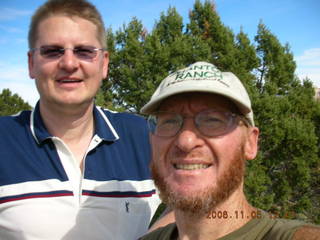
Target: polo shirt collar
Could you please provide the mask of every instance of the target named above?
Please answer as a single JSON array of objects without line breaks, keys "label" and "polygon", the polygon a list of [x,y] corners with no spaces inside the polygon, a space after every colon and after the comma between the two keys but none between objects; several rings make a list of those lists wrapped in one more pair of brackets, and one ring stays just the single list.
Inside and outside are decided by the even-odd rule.
[{"label": "polo shirt collar", "polygon": [[[95,124],[95,134],[99,136],[102,140],[106,141],[113,142],[119,139],[119,136],[115,129],[108,118],[100,107],[94,106],[93,111],[94,118]],[[40,109],[39,100],[35,107],[31,113],[30,120],[30,128],[33,136],[38,144],[42,144],[45,140],[50,139],[53,137],[47,130],[40,114]]]},{"label": "polo shirt collar", "polygon": [[95,124],[95,134],[96,134],[102,139],[106,141],[111,141],[113,142],[119,139],[119,136],[114,127],[111,123],[110,120],[104,112],[101,107],[94,106],[93,112],[94,116]]}]

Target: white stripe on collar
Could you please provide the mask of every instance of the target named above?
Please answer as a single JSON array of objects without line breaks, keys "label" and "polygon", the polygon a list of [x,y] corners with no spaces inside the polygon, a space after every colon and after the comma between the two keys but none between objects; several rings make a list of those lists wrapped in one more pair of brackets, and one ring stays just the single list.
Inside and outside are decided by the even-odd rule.
[{"label": "white stripe on collar", "polygon": [[99,111],[103,118],[106,122],[113,134],[116,138],[117,141],[119,138],[119,137],[117,133],[110,122],[107,117],[103,112],[101,107],[97,106],[96,107],[98,111]]},{"label": "white stripe on collar", "polygon": [[34,108],[31,113],[30,118],[30,126],[31,132],[37,143],[40,144],[38,139],[35,134],[34,125],[34,116],[35,108]]}]

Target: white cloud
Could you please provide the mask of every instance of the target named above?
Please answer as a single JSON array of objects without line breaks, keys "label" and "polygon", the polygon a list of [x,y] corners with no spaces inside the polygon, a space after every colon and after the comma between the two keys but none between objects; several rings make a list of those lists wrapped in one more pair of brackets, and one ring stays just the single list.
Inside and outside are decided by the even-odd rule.
[{"label": "white cloud", "polygon": [[36,88],[34,83],[30,80],[30,84],[23,82],[20,83],[16,82],[8,83],[4,83],[0,82],[0,91],[1,93],[3,89],[8,88],[12,93],[13,94],[18,94],[24,101],[29,103],[30,105],[34,107],[39,98],[39,96]]},{"label": "white cloud", "polygon": [[23,10],[8,8],[0,8],[0,12],[1,12],[0,16],[0,20],[12,20],[21,16],[25,16],[33,14],[32,13],[31,11]]},{"label": "white cloud", "polygon": [[295,59],[297,64],[297,68],[296,73],[299,77],[301,80],[306,78],[306,77],[310,79],[314,84],[315,86],[320,87],[320,48],[311,48],[313,49],[308,49],[304,51],[304,53],[300,56],[295,57]]},{"label": "white cloud", "polygon": [[31,106],[35,106],[36,103],[39,98],[39,96],[37,90],[35,86],[34,80],[30,79],[28,73],[27,66],[17,66],[6,64],[2,62],[1,64],[0,62],[0,91],[1,93],[4,88],[9,88],[12,93],[17,93],[24,101],[28,102]]},{"label": "white cloud", "polygon": [[1,80],[10,81],[16,81],[20,79],[26,79],[24,78],[28,77],[28,70],[26,66],[16,66],[8,64],[1,62],[3,63],[0,63],[1,70],[0,71]]},{"label": "white cloud", "polygon": [[297,61],[302,65],[312,66],[316,66],[320,67],[320,48],[313,48],[311,49],[305,50],[302,56],[300,56],[296,57],[296,61]]}]

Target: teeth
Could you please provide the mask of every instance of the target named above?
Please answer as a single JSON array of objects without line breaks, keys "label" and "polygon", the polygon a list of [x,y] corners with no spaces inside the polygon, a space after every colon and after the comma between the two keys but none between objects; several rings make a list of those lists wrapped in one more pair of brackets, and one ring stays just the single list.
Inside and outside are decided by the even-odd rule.
[{"label": "teeth", "polygon": [[191,170],[204,169],[209,167],[209,165],[207,164],[176,164],[173,166],[177,169],[187,170]]},{"label": "teeth", "polygon": [[80,80],[76,80],[67,79],[59,81],[65,83],[74,82],[80,82]]}]

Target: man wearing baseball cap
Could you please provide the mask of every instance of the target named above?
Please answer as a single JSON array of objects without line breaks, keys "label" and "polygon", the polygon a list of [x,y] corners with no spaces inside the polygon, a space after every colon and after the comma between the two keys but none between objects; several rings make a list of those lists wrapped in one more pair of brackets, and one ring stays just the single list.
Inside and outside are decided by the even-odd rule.
[{"label": "man wearing baseball cap", "polygon": [[244,180],[245,162],[257,157],[259,129],[254,126],[254,122],[250,99],[246,90],[239,79],[234,74],[227,72],[222,72],[212,64],[205,62],[196,62],[188,67],[173,73],[163,80],[147,104],[141,109],[142,113],[150,115],[148,119],[153,150],[151,167],[153,176],[163,201],[174,210],[176,222],[154,231],[143,237],[142,240],[169,239],[188,239],[197,240],[206,239],[319,239],[320,233],[320,228],[303,222],[278,219],[269,214],[250,205],[246,198],[243,190]]}]

